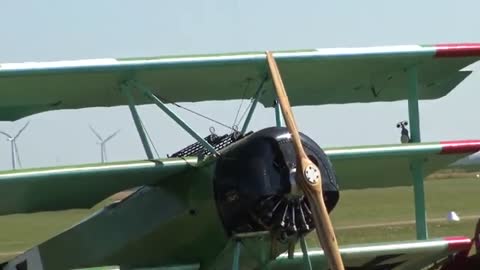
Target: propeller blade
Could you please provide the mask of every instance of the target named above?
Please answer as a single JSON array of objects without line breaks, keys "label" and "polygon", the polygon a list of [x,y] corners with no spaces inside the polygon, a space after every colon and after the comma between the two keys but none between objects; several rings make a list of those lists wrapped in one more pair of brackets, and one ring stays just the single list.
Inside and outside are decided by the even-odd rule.
[{"label": "propeller blade", "polygon": [[18,135],[15,135],[14,139],[15,139],[20,136],[22,132],[26,129],[30,122],[29,120],[19,131],[17,134]]},{"label": "propeller blade", "polygon": [[97,138],[101,141],[103,141],[102,137],[101,137],[97,131],[90,125],[89,126],[90,130],[92,131]]},{"label": "propeller blade", "polygon": [[111,139],[115,136],[121,131],[119,130],[116,131],[105,139],[104,142],[105,143]]},{"label": "propeller blade", "polygon": [[319,168],[308,158],[303,148],[300,137],[293,114],[277,64],[271,52],[267,51],[266,54],[270,73],[287,128],[291,134],[296,154],[297,162],[297,174],[296,179],[297,185],[301,188],[311,207],[314,221],[318,238],[323,248],[331,269],[334,270],[344,270],[344,266],[340,254],[334,231],[323,198],[321,175]]}]

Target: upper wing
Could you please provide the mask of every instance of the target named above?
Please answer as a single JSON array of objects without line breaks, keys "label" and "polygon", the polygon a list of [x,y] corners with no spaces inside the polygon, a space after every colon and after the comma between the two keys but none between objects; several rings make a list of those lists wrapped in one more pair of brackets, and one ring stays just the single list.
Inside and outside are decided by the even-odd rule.
[{"label": "upper wing", "polygon": [[403,186],[412,185],[413,181],[410,172],[410,161],[417,159],[424,160],[424,177],[438,170],[446,167],[450,164],[468,155],[476,152],[480,150],[480,140],[470,140],[468,141],[450,141],[431,143],[415,143],[391,145],[385,145],[326,149],[325,151],[334,166],[338,180],[341,189],[353,189],[382,187]]},{"label": "upper wing", "polygon": [[[462,237],[449,237],[449,238],[420,241],[403,242],[367,245],[359,246],[341,247],[340,252],[347,270],[359,269],[366,270],[385,269],[398,270],[421,269],[432,264],[437,261],[457,252],[468,251],[471,245],[470,239]],[[300,269],[304,269],[303,253],[296,252],[293,259],[288,259],[286,255],[281,255],[274,261],[268,265],[267,269],[272,270],[280,270],[287,269],[291,270]],[[321,250],[310,250],[309,253],[313,268],[319,270],[328,270],[326,258]]]},{"label": "upper wing", "polygon": [[89,208],[111,195],[123,190],[138,186],[156,183],[194,166],[197,162],[197,158],[186,158],[184,159],[165,159],[157,161],[145,161],[123,162],[64,167],[65,168],[46,168],[42,169],[10,171],[0,173],[0,215],[41,211],[60,210],[74,208]]},{"label": "upper wing", "polygon": [[[36,63],[0,64],[0,120],[15,120],[28,115],[48,110],[81,108],[85,107],[125,105],[127,100],[119,90],[121,83],[134,79],[154,89],[154,92],[172,102],[186,102],[239,99],[246,95],[252,95],[267,75],[265,53],[255,53],[183,57],[136,59],[101,59]],[[419,45],[361,48],[318,49],[275,53],[292,105],[313,105],[335,103],[390,101],[408,98],[406,88],[408,84],[407,69],[417,65],[419,74],[419,98],[424,99],[432,99],[444,96],[466,77],[470,72],[459,70],[474,62],[480,58],[480,43],[476,44],[463,44],[424,46]],[[272,106],[274,91],[266,91],[260,101],[266,106]],[[141,93],[134,93],[137,104],[150,103]],[[268,81],[263,87],[268,90],[273,88]]]}]

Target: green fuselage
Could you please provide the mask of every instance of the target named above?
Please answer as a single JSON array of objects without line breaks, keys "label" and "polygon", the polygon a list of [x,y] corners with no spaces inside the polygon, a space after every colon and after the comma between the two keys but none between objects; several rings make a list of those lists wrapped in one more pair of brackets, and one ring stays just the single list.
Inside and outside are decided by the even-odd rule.
[{"label": "green fuselage", "polygon": [[145,186],[127,198],[121,201],[108,206],[79,224],[38,246],[44,269],[61,269],[113,265],[119,265],[123,267],[142,267],[164,265],[174,265],[196,263],[207,263],[215,258],[226,245],[228,239],[218,215],[213,194],[213,169],[215,161],[200,168],[191,170],[176,177],[164,180],[158,186]]}]

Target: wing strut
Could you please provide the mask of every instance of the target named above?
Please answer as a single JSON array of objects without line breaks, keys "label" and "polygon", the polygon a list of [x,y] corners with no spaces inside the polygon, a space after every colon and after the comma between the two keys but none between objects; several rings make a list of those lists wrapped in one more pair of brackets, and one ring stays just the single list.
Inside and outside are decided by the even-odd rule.
[{"label": "wing strut", "polygon": [[141,90],[143,94],[147,97],[154,103],[163,111],[173,120],[178,124],[194,138],[211,153],[216,156],[220,155],[211,144],[204,139],[197,133],[185,122],[177,115],[166,106],[160,99],[155,96],[149,88],[143,85],[137,81],[131,81],[125,82],[124,86],[130,88],[130,89],[135,88]]},{"label": "wing strut", "polygon": [[279,104],[278,100],[274,100],[275,114],[276,125],[277,127],[281,127],[283,125],[283,121],[281,109]]},{"label": "wing strut", "polygon": [[300,238],[300,243],[303,256],[304,269],[307,270],[312,270],[312,266],[309,254],[308,253],[308,248],[305,239],[303,235],[301,235]]},{"label": "wing strut", "polygon": [[148,159],[152,160],[154,159],[153,154],[147,139],[144,128],[141,122],[141,120],[137,111],[135,107],[135,103],[129,87],[125,84],[122,84],[120,88],[126,97],[127,97],[129,108],[131,112],[138,133],[141,139],[142,143],[143,146]]},{"label": "wing strut", "polygon": [[[425,194],[424,193],[423,165],[423,161],[416,159],[410,161],[410,168],[413,179],[413,184],[415,207],[416,229],[416,235],[418,240],[424,240],[428,239],[428,231],[426,219]],[[421,141],[420,131],[418,95],[418,67],[413,67],[408,70],[409,84],[408,106],[409,112],[410,129],[412,142],[417,143]]]},{"label": "wing strut", "polygon": [[237,239],[235,242],[234,253],[233,255],[232,270],[240,270],[240,262],[241,248],[241,244],[240,240]]}]

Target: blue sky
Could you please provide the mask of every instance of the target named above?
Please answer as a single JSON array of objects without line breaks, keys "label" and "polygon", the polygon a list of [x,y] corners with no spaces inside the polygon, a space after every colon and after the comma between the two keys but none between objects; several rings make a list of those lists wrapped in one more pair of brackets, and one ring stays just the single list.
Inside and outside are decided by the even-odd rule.
[{"label": "blue sky", "polygon": [[[31,1],[3,1],[0,13],[0,62],[46,61],[51,60],[168,55],[261,50],[414,44],[429,44],[455,42],[479,42],[478,1],[412,1],[296,1],[210,0],[188,1],[60,1],[46,0],[41,2]],[[145,157],[127,107],[48,112],[28,117],[15,122],[0,122],[0,130],[14,133],[29,119],[31,124],[17,143],[25,167],[73,164],[98,161],[100,157],[96,139],[87,127],[90,123],[104,136],[121,128],[121,133],[107,145],[109,161],[141,159]],[[399,142],[399,132],[395,126],[397,122],[408,118],[406,102],[316,106],[294,108],[301,129],[324,147],[367,144],[394,143]],[[480,74],[474,73],[447,96],[441,100],[421,102],[420,109],[421,115],[422,141],[432,141],[450,139],[480,139],[480,129],[477,124]],[[160,155],[164,156],[192,142],[192,138],[164,116],[160,110],[152,106],[140,106],[140,113]],[[184,105],[228,124],[232,123],[240,101],[206,102]],[[209,127],[213,125],[221,133],[224,129],[184,111],[173,108],[202,135],[207,135]],[[274,124],[273,109],[259,108],[252,124],[254,130]],[[10,169],[9,143],[0,138],[0,169]]]}]

